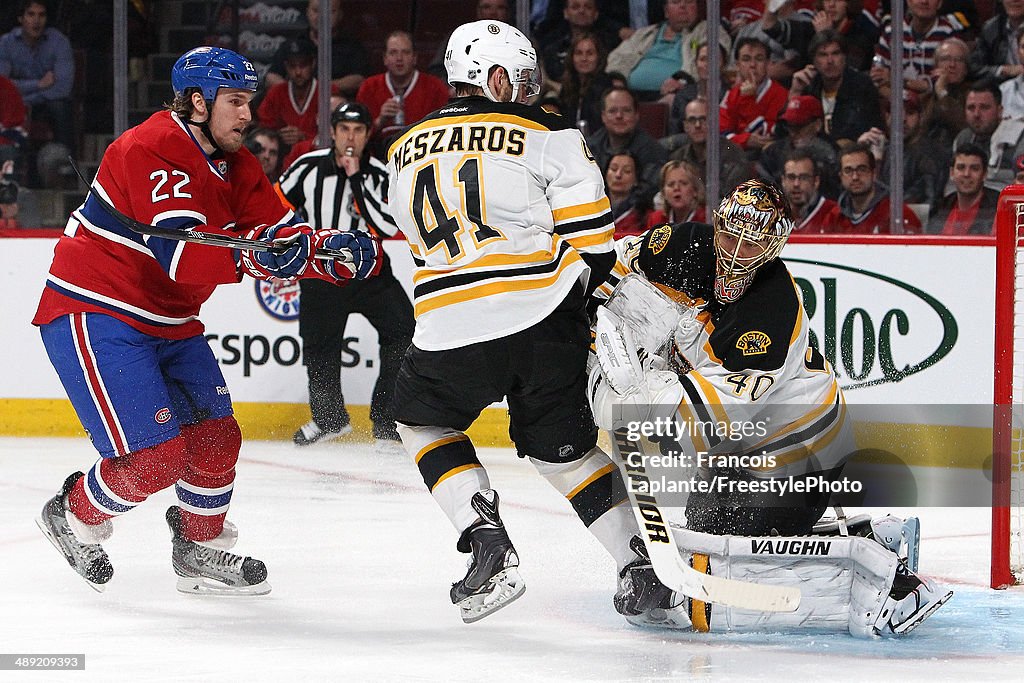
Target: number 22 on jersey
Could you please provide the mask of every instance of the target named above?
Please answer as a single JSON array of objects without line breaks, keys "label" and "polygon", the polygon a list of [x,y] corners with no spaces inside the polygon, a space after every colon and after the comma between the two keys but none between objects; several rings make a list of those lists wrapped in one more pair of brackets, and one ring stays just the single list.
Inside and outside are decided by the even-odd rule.
[{"label": "number 22 on jersey", "polygon": [[[425,248],[425,253],[429,254],[443,247],[449,264],[462,258],[471,242],[477,248],[490,241],[505,238],[500,231],[486,224],[486,216],[484,207],[485,195],[481,174],[481,161],[479,153],[461,157],[452,175],[451,183],[444,183],[436,158],[415,170],[412,199],[412,214],[419,237]],[[457,193],[459,205],[457,209],[452,208]]]}]

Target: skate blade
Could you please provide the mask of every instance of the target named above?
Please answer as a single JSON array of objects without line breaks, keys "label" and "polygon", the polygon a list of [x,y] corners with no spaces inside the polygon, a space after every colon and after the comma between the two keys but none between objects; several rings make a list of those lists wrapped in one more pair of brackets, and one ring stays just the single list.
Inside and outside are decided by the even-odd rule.
[{"label": "skate blade", "polygon": [[228,597],[246,597],[266,595],[271,592],[272,586],[266,581],[250,586],[229,586],[223,583],[203,577],[179,577],[176,586],[178,591],[185,594],[200,595],[210,595]]},{"label": "skate blade", "polygon": [[912,631],[936,611],[952,597],[953,592],[949,591],[941,598],[926,606],[926,609],[918,613],[916,616],[893,629],[893,633],[897,635],[906,635]]},{"label": "skate blade", "polygon": [[684,607],[674,607],[672,608],[654,608],[637,615],[628,615],[624,618],[629,624],[640,627],[684,630],[693,631],[691,622]]},{"label": "skate blade", "polygon": [[40,518],[35,518],[36,525],[57,551],[62,558],[68,563],[72,570],[96,592],[103,593],[107,584],[98,584],[91,581],[78,572],[71,559],[65,553],[59,542]]},{"label": "skate blade", "polygon": [[494,575],[489,582],[491,589],[485,592],[470,596],[457,603],[464,623],[474,623],[500,609],[522,596],[526,588],[525,584],[515,567],[509,567]]}]

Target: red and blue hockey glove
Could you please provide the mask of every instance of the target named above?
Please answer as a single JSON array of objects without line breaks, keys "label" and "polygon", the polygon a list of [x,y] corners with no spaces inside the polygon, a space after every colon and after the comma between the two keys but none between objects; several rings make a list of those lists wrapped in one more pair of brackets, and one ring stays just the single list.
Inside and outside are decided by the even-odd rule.
[{"label": "red and blue hockey glove", "polygon": [[379,241],[370,234],[360,231],[321,230],[313,234],[313,248],[346,249],[352,254],[352,262],[343,262],[339,260],[312,259],[312,269],[318,274],[337,281],[353,279],[363,280],[379,273],[383,260],[382,248]]},{"label": "red and blue hockey glove", "polygon": [[280,252],[241,250],[240,265],[244,272],[258,279],[290,279],[301,277],[305,272],[308,266],[312,240],[308,226],[300,225],[279,225],[271,226],[261,225],[251,231],[245,237],[287,246],[286,250]]}]

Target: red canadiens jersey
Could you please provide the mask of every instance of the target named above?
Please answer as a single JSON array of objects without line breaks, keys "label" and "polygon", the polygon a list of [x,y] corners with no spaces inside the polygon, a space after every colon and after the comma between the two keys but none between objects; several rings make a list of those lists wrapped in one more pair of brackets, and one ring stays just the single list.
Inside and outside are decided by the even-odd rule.
[{"label": "red canadiens jersey", "polygon": [[239,236],[259,225],[295,222],[294,214],[281,203],[254,156],[244,148],[216,159],[207,156],[184,123],[175,115],[164,110],[122,135],[107,149],[86,201],[72,213],[59,241],[33,324],[42,325],[64,314],[80,312],[106,313],[145,333],[167,339],[183,339],[204,332],[197,313],[218,284],[239,282],[235,250],[136,234],[115,220],[93,195],[98,193],[122,213],[143,223],[182,229],[190,228]]}]

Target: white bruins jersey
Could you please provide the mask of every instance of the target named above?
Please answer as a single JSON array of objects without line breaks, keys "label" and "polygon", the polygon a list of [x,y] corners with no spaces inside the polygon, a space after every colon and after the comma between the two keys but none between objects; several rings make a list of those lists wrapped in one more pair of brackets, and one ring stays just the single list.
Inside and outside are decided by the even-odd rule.
[{"label": "white bruins jersey", "polygon": [[579,254],[611,251],[614,226],[602,176],[580,133],[563,118],[526,105],[492,102],[482,97],[466,97],[455,100],[409,129],[392,145],[388,153],[390,212],[407,237],[416,267],[414,278],[415,346],[424,350],[443,350],[508,336],[540,322],[560,304],[577,281],[586,283],[590,270]]},{"label": "white bruins jersey", "polygon": [[[760,456],[748,470],[759,476],[799,475],[831,470],[851,455],[854,447],[843,395],[832,367],[809,340],[809,323],[798,288],[781,258],[763,265],[749,290],[736,303],[720,304],[713,296],[714,267],[713,227],[699,222],[658,226],[642,236],[625,238],[616,243],[618,261],[609,279],[616,280],[633,271],[643,276],[675,300],[690,306],[706,306],[687,335],[677,333],[673,352],[684,393],[678,409],[683,424],[704,423],[699,429],[689,429],[679,440],[685,451]],[[714,423],[718,429],[704,428]]]}]

